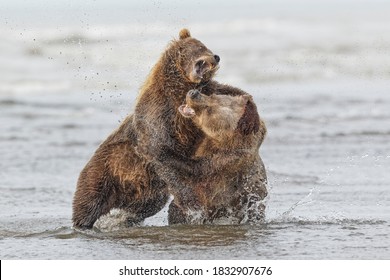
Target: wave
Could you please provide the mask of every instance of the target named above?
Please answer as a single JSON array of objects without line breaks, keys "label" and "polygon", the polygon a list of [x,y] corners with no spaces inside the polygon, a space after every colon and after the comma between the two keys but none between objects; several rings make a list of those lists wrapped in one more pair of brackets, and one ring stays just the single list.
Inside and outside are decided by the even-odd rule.
[{"label": "wave", "polygon": [[296,229],[297,227],[340,226],[344,229],[354,230],[364,226],[379,226],[390,227],[389,221],[378,219],[342,218],[330,217],[326,216],[313,219],[298,217],[282,216],[278,218],[267,219],[264,223],[253,225],[178,225],[170,226],[166,225],[162,226],[138,226],[116,229],[109,231],[101,231],[96,228],[85,230],[79,230],[69,226],[62,226],[57,228],[34,232],[25,232],[4,230],[0,230],[0,238],[33,239],[38,238],[73,239],[128,240],[133,243],[164,243],[174,240],[179,243],[188,244],[206,245],[211,243],[222,244],[233,243],[240,239],[246,239],[248,235],[254,236],[258,234],[266,234],[270,231],[281,230],[292,227]]},{"label": "wave", "polygon": [[326,138],[330,138],[349,137],[356,137],[367,136],[371,137],[378,136],[389,136],[390,134],[390,130],[388,131],[368,130],[362,130],[364,131],[345,132],[340,132],[332,134],[328,133],[323,133],[322,132],[321,137]]},{"label": "wave", "polygon": [[[28,80],[18,81],[16,80],[8,82],[0,82],[0,93],[13,94],[35,93],[56,92],[63,92],[70,89],[70,84],[68,81],[60,80],[55,80],[51,81],[45,80],[32,79]],[[11,103],[7,105],[12,105]]]},{"label": "wave", "polygon": [[[390,77],[389,67],[390,60],[385,50],[390,49],[390,40],[383,38],[383,23],[359,22],[361,30],[358,35],[344,36],[351,26],[341,22],[312,21],[303,19],[281,19],[274,17],[266,18],[239,18],[234,20],[222,21],[211,20],[189,24],[191,31],[195,37],[199,38],[221,55],[224,66],[222,70],[226,80],[251,84],[277,83],[354,77],[385,80]],[[20,56],[27,56],[32,63],[40,63],[38,59],[51,61],[61,67],[74,72],[84,86],[95,86],[99,84],[92,72],[128,73],[134,71],[134,77],[149,70],[171,38],[175,38],[181,26],[164,22],[151,22],[145,23],[99,24],[90,29],[79,26],[64,26],[60,31],[56,28],[48,27],[32,28],[24,32],[21,39],[18,32],[4,32],[2,36],[4,43],[11,52],[16,44],[24,47],[22,53],[12,52],[13,59],[7,59],[9,65],[20,64]],[[68,89],[70,85],[54,74],[54,80],[41,83],[39,79],[22,82],[10,82],[0,84],[0,92],[51,91],[60,91]],[[121,79],[129,79],[124,74]],[[4,27],[0,31],[8,31]],[[14,76],[21,73],[15,71]],[[126,86],[126,82],[118,81]],[[34,72],[38,67],[32,67]],[[85,76],[86,82],[82,81]]]},{"label": "wave", "polygon": [[300,217],[292,217],[287,215],[283,215],[279,217],[268,220],[267,219],[265,224],[270,226],[293,225],[343,225],[347,226],[360,225],[385,225],[390,223],[384,220],[378,219],[370,219],[348,218],[340,218],[327,216],[319,217],[315,219],[312,219]]}]

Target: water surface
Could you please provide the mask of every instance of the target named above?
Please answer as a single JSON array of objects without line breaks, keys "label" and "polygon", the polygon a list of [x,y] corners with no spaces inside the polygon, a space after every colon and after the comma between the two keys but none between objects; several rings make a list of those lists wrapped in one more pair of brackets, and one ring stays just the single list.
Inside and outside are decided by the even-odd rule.
[{"label": "water surface", "polygon": [[[45,22],[38,12],[23,17],[23,11],[14,5],[2,5],[0,55],[0,259],[229,259],[390,259],[390,173],[390,59],[388,52],[390,45],[390,21],[382,14],[390,7],[383,1],[361,1],[353,11],[348,8],[351,1],[320,2],[318,6],[302,0],[290,10],[268,2],[252,2],[252,9],[241,9],[233,4],[219,6],[220,18],[215,17],[214,9],[206,9],[202,1],[183,7],[172,2],[136,8],[120,0],[122,11],[115,17],[115,4],[104,10],[101,2],[65,7],[61,14],[56,5],[45,6],[48,16]],[[269,181],[269,193],[265,223],[257,226],[167,226],[166,209],[140,227],[105,230],[76,231],[71,228],[71,205],[78,174],[101,142],[133,108],[139,87],[164,48],[183,26],[189,27],[192,33],[222,58],[217,80],[240,87],[254,96],[261,116],[267,124],[268,134],[260,152],[267,169]]]}]

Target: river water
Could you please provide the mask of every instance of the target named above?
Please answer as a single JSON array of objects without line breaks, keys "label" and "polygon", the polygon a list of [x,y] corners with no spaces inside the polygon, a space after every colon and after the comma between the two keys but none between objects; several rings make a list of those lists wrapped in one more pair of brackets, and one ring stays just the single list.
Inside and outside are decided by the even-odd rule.
[{"label": "river water", "polygon": [[[281,1],[240,1],[240,5],[234,3],[198,1],[188,4],[172,1],[163,2],[155,1],[141,6],[135,1],[85,1],[81,4],[64,0],[54,3],[38,0],[33,5],[20,0],[0,3],[0,161],[0,259],[312,259],[390,259],[390,45],[390,19],[386,16],[390,6],[384,1],[359,1],[351,10],[352,1],[296,1],[288,7]],[[169,41],[176,37],[181,27],[189,27],[192,33],[221,58],[221,66],[216,80],[240,87],[254,96],[261,116],[267,124],[268,134],[260,150],[270,180],[265,223],[257,226],[168,226],[166,209],[145,221],[143,226],[131,228],[103,227],[81,232],[71,228],[71,203],[79,173],[98,146],[128,113],[132,112],[139,87]]]}]

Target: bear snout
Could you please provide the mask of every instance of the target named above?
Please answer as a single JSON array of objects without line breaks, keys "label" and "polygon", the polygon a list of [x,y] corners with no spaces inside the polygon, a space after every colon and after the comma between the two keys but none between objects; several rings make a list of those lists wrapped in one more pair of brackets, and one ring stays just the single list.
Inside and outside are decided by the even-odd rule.
[{"label": "bear snout", "polygon": [[199,91],[195,89],[196,90],[190,90],[187,94],[187,96],[191,98],[191,99],[195,99],[199,98],[200,94],[200,91]]},{"label": "bear snout", "polygon": [[214,58],[217,64],[220,62],[220,57],[218,55],[214,55]]}]

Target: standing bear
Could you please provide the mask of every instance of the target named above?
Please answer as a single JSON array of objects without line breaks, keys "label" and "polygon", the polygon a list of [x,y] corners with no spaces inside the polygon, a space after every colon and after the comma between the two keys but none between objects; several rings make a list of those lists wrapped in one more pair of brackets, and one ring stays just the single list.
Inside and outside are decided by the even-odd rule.
[{"label": "standing bear", "polygon": [[[187,93],[191,90],[198,90],[207,96],[213,94],[225,97],[247,95],[244,91],[237,88],[219,83],[212,78],[218,69],[220,58],[207,48],[198,40],[192,37],[187,29],[182,29],[179,35],[179,40],[172,41],[152,70],[142,88],[136,104],[134,115],[134,126],[138,141],[137,152],[154,164],[157,173],[173,190],[186,189],[192,189],[191,178],[201,177],[206,169],[202,167],[195,155],[206,136],[205,132],[190,118],[183,116],[177,109],[184,103]],[[261,175],[247,178],[247,184],[259,189],[266,190],[267,179],[264,165],[256,150],[257,155],[254,159],[251,166],[242,166],[242,169],[237,169],[237,177],[255,173]],[[242,118],[239,128],[244,136],[259,132],[260,127],[259,120],[248,121]],[[256,106],[252,106],[251,112],[258,117]],[[221,178],[225,175],[221,170],[216,178]],[[170,222],[175,223],[181,221],[171,218]],[[233,162],[238,158],[232,157]]]},{"label": "standing bear", "polygon": [[[199,41],[192,37],[186,28],[179,32],[179,39],[171,42],[151,71],[139,94],[133,115],[129,115],[117,130],[112,133],[101,145],[80,174],[73,202],[73,226],[81,228],[91,228],[97,219],[114,208],[122,208],[129,212],[129,224],[138,223],[162,209],[169,198],[168,184],[172,185],[172,189],[180,189],[189,187],[181,175],[173,178],[172,174],[187,174],[191,176],[199,176],[202,168],[193,169],[197,162],[194,156],[206,135],[191,119],[183,116],[177,109],[184,102],[187,92],[192,89],[198,89],[205,95],[217,94],[227,96],[247,95],[243,90],[226,85],[220,84],[212,79],[218,68],[219,56],[214,54]],[[265,168],[259,156],[250,169],[265,175],[261,181],[255,180],[251,182],[265,188],[266,184]],[[241,131],[246,135],[256,132],[259,128],[259,123],[242,121]],[[247,174],[249,170],[238,170],[240,174]]]},{"label": "standing bear", "polygon": [[[170,186],[170,190],[174,197],[169,209],[169,223],[203,224],[207,223],[224,224],[258,223],[264,219],[264,208],[263,200],[267,194],[267,189],[263,183],[266,179],[258,164],[261,160],[259,156],[259,148],[266,133],[264,122],[260,119],[253,101],[250,95],[232,96],[213,95],[207,96],[196,90],[190,90],[186,98],[186,104],[179,107],[179,112],[186,118],[191,119],[196,126],[204,132],[205,136],[192,158],[197,161],[192,169],[198,169],[199,177],[187,174],[175,174],[171,180],[175,180],[178,176],[185,184],[186,188],[176,188],[174,184]],[[248,133],[246,128],[248,124],[255,124],[257,129]]]}]

